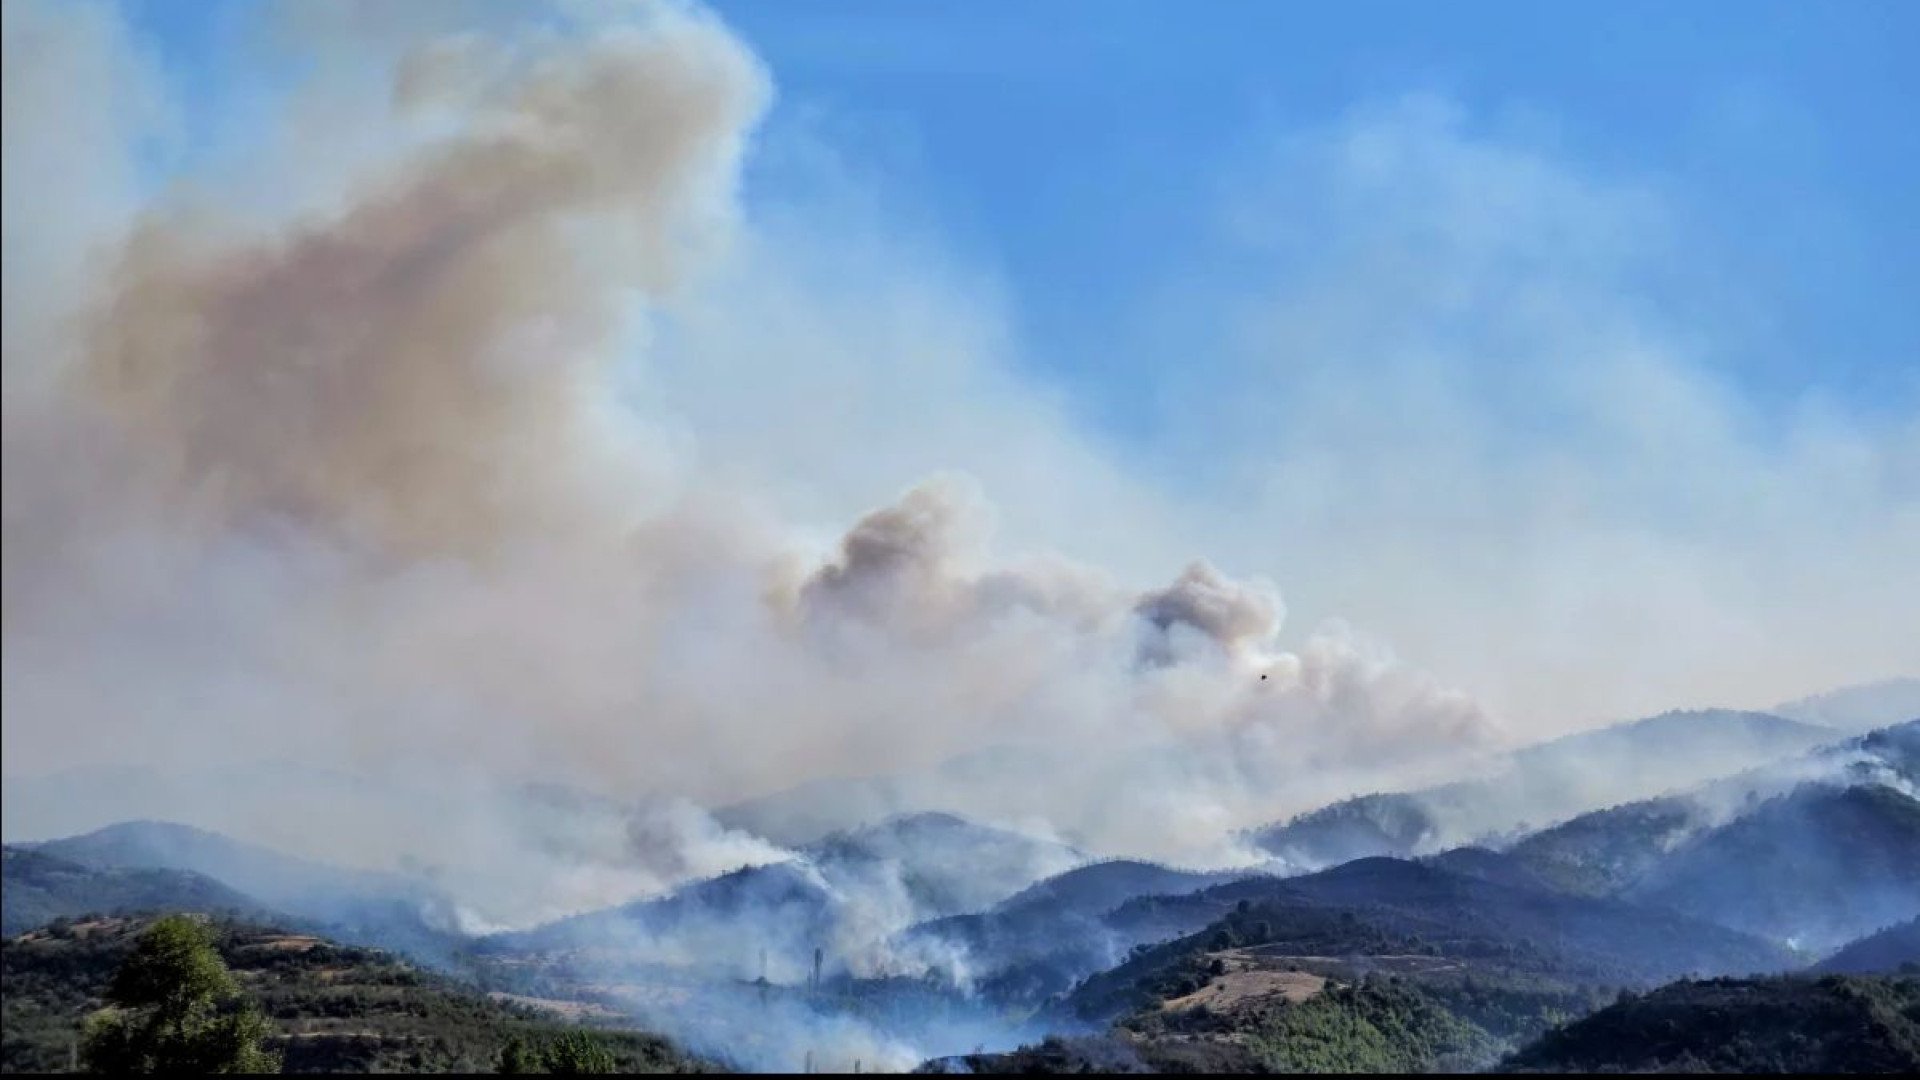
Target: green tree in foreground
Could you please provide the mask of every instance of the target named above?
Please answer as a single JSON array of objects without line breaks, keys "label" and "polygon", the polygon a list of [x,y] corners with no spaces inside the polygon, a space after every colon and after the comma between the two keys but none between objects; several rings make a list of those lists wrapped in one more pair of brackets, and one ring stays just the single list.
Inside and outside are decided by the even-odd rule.
[{"label": "green tree in foreground", "polygon": [[615,1073],[617,1066],[614,1056],[602,1041],[584,1031],[570,1031],[561,1036],[548,1046],[545,1056],[547,1072],[570,1075]]},{"label": "green tree in foreground", "polygon": [[82,1053],[89,1071],[115,1073],[137,1072],[258,1073],[279,1071],[279,1058],[261,1048],[268,1029],[263,1016],[248,1002],[235,1007],[236,988],[206,926],[185,915],[161,917],[146,930],[107,990],[108,1007],[90,1018],[83,1036]]},{"label": "green tree in foreground", "polygon": [[544,1048],[531,1048],[518,1037],[510,1039],[502,1051],[498,1071],[504,1074],[548,1073],[564,1075],[609,1074],[619,1071],[615,1056],[602,1040],[585,1031],[569,1031],[548,1043]]},{"label": "green tree in foreground", "polygon": [[529,1050],[523,1040],[516,1036],[509,1039],[502,1050],[497,1071],[501,1074],[526,1074],[536,1072],[539,1064],[534,1053]]}]

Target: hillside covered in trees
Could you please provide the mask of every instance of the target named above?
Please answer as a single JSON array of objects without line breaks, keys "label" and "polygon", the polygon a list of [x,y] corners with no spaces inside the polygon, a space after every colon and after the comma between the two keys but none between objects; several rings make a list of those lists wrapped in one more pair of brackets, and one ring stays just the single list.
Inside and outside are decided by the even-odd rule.
[{"label": "hillside covered in trees", "polygon": [[115,913],[167,910],[193,910],[256,918],[269,914],[264,904],[219,881],[193,871],[169,868],[106,868],[89,866],[34,850],[10,845],[0,850],[0,934],[12,936],[61,918],[94,912]]},{"label": "hillside covered in trees", "polygon": [[1920,917],[1916,917],[1851,942],[1820,962],[1813,970],[1823,973],[1848,974],[1895,973],[1920,976]]},{"label": "hillside covered in trees", "polygon": [[[377,950],[353,947],[268,926],[222,919],[211,923],[215,943],[241,991],[262,1011],[271,1029],[265,1043],[289,1072],[406,1072],[493,1071],[511,1044],[528,1053],[573,1037],[585,1027],[620,1072],[683,1072],[710,1069],[658,1037],[619,1028],[591,1009],[478,993]],[[102,917],[63,919],[0,944],[0,995],[4,996],[0,1068],[10,1072],[65,1071],[77,1058],[83,1021],[101,1006],[106,990],[152,918]]]},{"label": "hillside covered in trees", "polygon": [[1681,981],[1644,995],[1624,994],[1615,1004],[1549,1033],[1507,1060],[1505,1070],[1521,1072],[1913,1073],[1920,1070],[1920,978],[1875,978],[1829,976]]}]

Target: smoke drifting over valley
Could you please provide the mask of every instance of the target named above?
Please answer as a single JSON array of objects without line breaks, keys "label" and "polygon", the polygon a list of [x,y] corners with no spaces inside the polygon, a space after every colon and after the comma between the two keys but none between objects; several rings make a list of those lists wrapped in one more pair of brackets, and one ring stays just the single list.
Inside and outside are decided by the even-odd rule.
[{"label": "smoke drifting over valley", "polygon": [[[539,15],[436,4],[287,6],[261,38],[314,59],[313,74],[275,103],[254,157],[173,173],[152,163],[188,159],[160,67],[108,7],[9,2],[6,9],[4,697],[9,839],[44,837],[128,818],[171,818],[314,858],[417,875],[446,899],[438,930],[574,935],[630,964],[681,965],[694,953],[730,978],[798,985],[819,942],[831,947],[828,975],[973,977],[972,958],[900,936],[915,924],[980,911],[1087,859],[1131,856],[1204,871],[1300,870],[1249,843],[1248,830],[1356,793],[1426,787],[1492,767],[1501,752],[1632,706],[1640,651],[1615,607],[1645,601],[1653,631],[1723,641],[1693,695],[1751,706],[1914,661],[1915,580],[1854,588],[1920,547],[1915,427],[1814,439],[1748,470],[1744,446],[1708,431],[1672,435],[1675,458],[1838,493],[1818,529],[1857,533],[1852,567],[1784,577],[1778,604],[1751,599],[1786,539],[1736,559],[1734,600],[1679,589],[1698,540],[1595,527],[1570,502],[1481,551],[1470,529],[1422,538],[1428,516],[1496,520],[1500,506],[1432,507],[1470,450],[1432,454],[1437,480],[1411,495],[1383,479],[1383,449],[1341,463],[1287,449],[1346,424],[1362,439],[1421,413],[1412,447],[1472,409],[1432,415],[1409,381],[1355,396],[1331,359],[1301,360],[1261,423],[1285,430],[1267,480],[1258,447],[1222,446],[1209,478],[1173,484],[1082,431],[1051,389],[1021,373],[985,293],[930,253],[921,277],[854,212],[825,238],[742,198],[743,171],[763,146],[778,79],[714,16],[682,5],[560,5]],[[674,886],[714,879],[779,903],[782,918],[753,929],[671,906]],[[1604,569],[1551,581],[1554,635],[1498,597],[1483,616],[1460,599],[1510,571],[1524,590],[1585,558]],[[1801,644],[1776,642],[1747,614],[1823,594]],[[1651,360],[1632,368],[1687,427],[1698,387]],[[925,1048],[852,1028],[832,1037],[877,1064],[910,1065]],[[928,830],[955,864],[922,864],[890,828]],[[1509,648],[1548,656],[1507,685],[1492,674]],[[884,819],[938,810],[994,828],[956,841],[941,817]],[[994,868],[980,896],[954,882],[953,865]],[[1350,544],[1381,570],[1319,569]],[[1288,619],[1293,576],[1316,596],[1306,620]],[[1785,520],[1818,498],[1791,494],[1762,510]],[[791,1067],[799,1037],[754,1060]],[[1501,487],[1502,476],[1476,474],[1463,500]],[[1420,644],[1407,663],[1372,631]],[[1238,495],[1271,482],[1281,494],[1243,505]],[[1355,596],[1357,628],[1330,616]]]}]

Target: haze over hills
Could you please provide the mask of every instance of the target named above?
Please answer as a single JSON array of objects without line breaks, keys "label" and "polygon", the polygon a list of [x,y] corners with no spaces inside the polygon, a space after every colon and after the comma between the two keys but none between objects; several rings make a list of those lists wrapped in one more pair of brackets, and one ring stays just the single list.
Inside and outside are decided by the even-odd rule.
[{"label": "haze over hills", "polygon": [[1115,1024],[1104,1036],[1051,1039],[1012,1053],[930,1062],[929,1071],[1019,1072],[1138,1071],[1457,1071],[1487,1067],[1570,1015],[1581,1015],[1603,1004],[1619,985],[1647,985],[1679,971],[1772,971],[1793,965],[1789,952],[1764,942],[1663,911],[1495,884],[1399,860],[1374,858],[1297,879],[1248,879],[1167,903],[1205,914],[1200,928],[1160,944],[1140,946],[1127,961],[1081,982],[1056,1007],[1067,1017]]},{"label": "haze over hills", "polygon": [[225,881],[281,910],[316,917],[326,917],[357,905],[420,898],[421,884],[394,875],[326,866],[190,826],[158,821],[124,822],[79,836],[24,845],[38,852],[88,866],[120,868],[165,868],[189,871]]},{"label": "haze over hills", "polygon": [[1821,953],[1896,921],[1920,915],[1920,800],[1887,786],[1868,784],[1839,789],[1811,784],[1769,802],[1682,845],[1623,890],[1622,894]]},{"label": "haze over hills", "polygon": [[1849,943],[1819,962],[1812,970],[1821,973],[1846,974],[1920,974],[1920,915]]},{"label": "haze over hills", "polygon": [[[1485,835],[1549,823],[1595,807],[1688,786],[1833,740],[1835,730],[1822,724],[1768,713],[1712,709],[1673,712],[1557,738],[1502,754],[1459,762],[1456,769],[1479,777],[1398,794],[1364,795],[1301,815],[1292,833],[1279,823],[1249,833],[1261,847],[1306,869],[1368,854],[1408,855]],[[1074,766],[1033,752],[997,748],[972,753],[914,773],[818,781],[716,810],[719,821],[788,843],[806,843],[829,831],[907,811],[945,808],[941,793],[969,791],[985,775],[1020,778],[1025,785],[1044,786],[1050,773]]]},{"label": "haze over hills", "polygon": [[1781,970],[1794,966],[1793,953],[1777,945],[1661,909],[1500,884],[1402,860],[1374,856],[1300,878],[1258,879],[1218,886],[1186,899],[1183,905],[1210,911],[1219,924],[1155,949],[1089,981],[1072,999],[1083,1014],[1114,1009],[1116,988],[1124,999],[1130,979],[1219,947],[1220,929],[1232,940],[1264,945],[1298,918],[1307,920],[1309,937],[1291,942],[1294,949],[1331,948],[1331,953],[1300,952],[1295,955],[1368,954],[1338,943],[1344,927],[1363,927],[1363,935],[1413,952],[1536,972],[1575,976],[1588,982],[1655,982],[1691,971],[1741,972]]},{"label": "haze over hills", "polygon": [[[74,767],[47,774],[12,772],[0,788],[0,826],[7,842],[46,840],[90,832],[127,821],[152,820],[179,822],[236,836],[246,822],[228,808],[278,801],[280,815],[334,812],[357,805],[372,813],[390,813],[394,809],[380,786],[368,777],[307,762],[265,759],[234,765],[196,765],[183,768],[165,768],[152,764]],[[271,836],[244,836],[245,841],[271,845]]]},{"label": "haze over hills", "polygon": [[95,913],[147,912],[177,910],[224,913],[257,918],[274,914],[264,903],[211,878],[181,869],[105,869],[83,865],[27,848],[8,846],[0,849],[0,934],[9,937],[60,919]]},{"label": "haze over hills", "polygon": [[1770,710],[1774,714],[1830,727],[1845,732],[1862,732],[1920,718],[1920,677],[1909,676],[1838,688],[1779,705]]},{"label": "haze over hills", "polygon": [[1087,861],[1084,854],[1060,842],[976,824],[951,814],[927,812],[893,817],[874,825],[832,834],[799,850],[827,874],[869,872],[881,866],[896,874],[916,908],[931,918],[985,909],[1030,886]]},{"label": "haze over hills", "polygon": [[609,949],[634,962],[696,967],[745,981],[765,977],[786,985],[811,979],[815,949],[831,957],[830,975],[850,969],[866,974],[892,973],[886,939],[916,922],[980,910],[1085,859],[1061,844],[968,822],[951,815],[928,813],[893,818],[865,828],[835,834],[795,852],[790,859],[741,869],[682,887],[668,894],[494,938],[490,947],[498,949]]},{"label": "haze over hills", "polygon": [[1248,833],[1250,842],[1299,868],[1310,869],[1371,855],[1404,857],[1526,832],[1600,807],[1686,787],[1773,761],[1835,739],[1832,729],[1762,713],[1706,710],[1669,713],[1573,735],[1517,750],[1491,766],[1484,777],[1415,791],[1357,796]]},{"label": "haze over hills", "polygon": [[1003,914],[1032,911],[1069,912],[1091,915],[1103,914],[1137,897],[1181,895],[1252,875],[1245,871],[1192,872],[1135,860],[1104,860],[1084,865],[1039,882],[993,906],[992,912]]},{"label": "haze over hills", "polygon": [[119,824],[74,837],[21,846],[40,854],[105,871],[160,870],[191,873],[224,884],[249,898],[248,913],[271,912],[305,926],[316,927],[355,943],[400,950],[422,959],[441,962],[462,933],[453,904],[425,880],[387,873],[341,868],[289,856],[201,829],[166,822],[140,821]]},{"label": "haze over hills", "polygon": [[1199,928],[1214,916],[1206,906],[1190,904],[1132,904],[1144,898],[1185,897],[1215,885],[1249,876],[1246,872],[1195,873],[1128,859],[1092,863],[1037,883],[985,911],[922,922],[902,932],[894,946],[904,954],[921,956],[949,977],[996,999],[1035,1005],[1068,989],[1075,981],[1121,962],[1134,947]]},{"label": "haze over hills", "polygon": [[1920,911],[1920,802],[1914,798],[1920,776],[1920,722],[1909,722],[1834,743],[1680,793],[1596,811],[1522,838],[1501,855],[1442,856],[1478,873],[1508,879],[1521,877],[1572,893],[1619,896],[1661,904],[1819,952]]},{"label": "haze over hills", "polygon": [[[1010,825],[1049,820],[1048,806],[1066,783],[1118,823],[1137,825],[1143,850],[1116,848],[1092,829],[1049,827],[1063,842],[1112,855],[1221,862],[1235,855],[1244,859],[1216,820],[1224,810],[1207,798],[1190,798],[1182,793],[1194,774],[1219,769],[1219,763],[1196,760],[1193,747],[1177,740],[1117,741],[1090,760],[1082,748],[1006,743],[973,750],[924,767],[877,774],[815,780],[714,809],[718,822],[792,846],[808,845],[829,834],[897,816],[928,812],[951,813]],[[1344,770],[1330,770],[1323,776],[1293,778],[1287,789],[1296,798],[1332,797],[1351,789]],[[1274,793],[1247,792],[1247,800],[1258,803]]]},{"label": "haze over hills", "polygon": [[[1409,1068],[1487,1066],[1623,986],[1648,988],[1675,977],[1790,972],[1920,906],[1912,799],[1896,787],[1914,776],[1916,726],[1905,725],[1800,751],[1795,734],[1775,760],[1675,795],[1595,812],[1521,839],[1505,851],[1458,848],[1418,861],[1365,857],[1313,874],[1288,876],[1282,861],[1260,870],[1194,871],[1135,860],[1094,861],[1058,842],[938,814],[909,815],[830,835],[772,862],[747,866],[623,905],[508,934],[442,936],[399,946],[479,988],[574,1003],[678,1035],[694,1051],[754,1067],[775,1067],[815,1053],[899,1068],[932,1057],[947,1066],[1076,1068],[1094,1059],[1157,1068],[1246,1068],[1257,1062]],[[266,908],[265,901],[232,886],[243,881],[315,916],[431,897],[421,881],[331,868],[179,825],[135,822],[8,852],[9,929],[34,916],[97,910]],[[1832,955],[1832,964],[1861,964],[1904,948],[1899,926]],[[1312,1041],[1356,1024],[1378,1042]],[[986,1044],[1043,1047],[1003,1058],[969,1054]],[[1081,1042],[1036,1043],[1049,1030]],[[15,917],[15,896],[26,898],[31,916]],[[17,889],[24,879],[64,886]]]}]

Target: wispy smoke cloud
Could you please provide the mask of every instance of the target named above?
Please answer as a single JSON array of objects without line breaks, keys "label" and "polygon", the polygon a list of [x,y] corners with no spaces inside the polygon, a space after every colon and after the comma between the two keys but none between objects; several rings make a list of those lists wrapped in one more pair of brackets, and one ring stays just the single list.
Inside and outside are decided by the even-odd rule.
[{"label": "wispy smoke cloud", "polygon": [[1334,121],[1277,134],[1234,161],[1217,253],[1234,276],[1213,272],[1193,306],[1215,331],[1176,384],[1178,406],[1205,426],[1169,421],[1170,431],[1218,466],[1193,473],[1209,486],[1221,560],[1272,551],[1303,564],[1286,579],[1290,607],[1309,622],[1335,614],[1389,636],[1406,656],[1457,681],[1514,724],[1539,731],[1687,706],[1763,707],[1813,688],[1909,673],[1920,663],[1910,611],[1919,597],[1903,551],[1920,541],[1920,431],[1913,408],[1862,415],[1819,385],[1785,384],[1765,367],[1769,330],[1752,308],[1770,301],[1688,221],[1692,192],[1661,174],[1591,167],[1572,158],[1546,125],[1469,111],[1443,98],[1414,94],[1358,105]]}]

